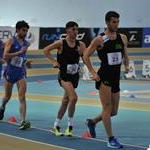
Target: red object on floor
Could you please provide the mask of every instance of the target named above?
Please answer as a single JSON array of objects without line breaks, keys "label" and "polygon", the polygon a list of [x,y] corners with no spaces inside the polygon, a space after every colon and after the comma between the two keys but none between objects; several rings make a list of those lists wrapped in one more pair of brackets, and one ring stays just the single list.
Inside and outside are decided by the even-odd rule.
[{"label": "red object on floor", "polygon": [[44,81],[40,80],[37,80],[37,83],[42,83]]},{"label": "red object on floor", "polygon": [[13,116],[11,116],[8,120],[8,122],[12,123],[16,123],[17,121],[17,119]]},{"label": "red object on floor", "polygon": [[96,95],[98,93],[94,91],[92,91],[88,93],[91,95]]},{"label": "red object on floor", "polygon": [[86,131],[82,137],[83,138],[92,138],[90,133],[87,131]]}]

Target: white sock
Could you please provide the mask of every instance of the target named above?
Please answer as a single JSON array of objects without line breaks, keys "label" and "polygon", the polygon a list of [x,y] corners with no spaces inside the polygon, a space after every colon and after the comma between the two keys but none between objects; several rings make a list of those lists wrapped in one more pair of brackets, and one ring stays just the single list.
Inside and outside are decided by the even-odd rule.
[{"label": "white sock", "polygon": [[25,120],[21,120],[21,125],[24,121],[25,123]]},{"label": "white sock", "polygon": [[68,126],[73,126],[73,118],[68,117]]},{"label": "white sock", "polygon": [[56,118],[55,122],[54,123],[54,127],[59,126],[60,122],[60,119]]}]

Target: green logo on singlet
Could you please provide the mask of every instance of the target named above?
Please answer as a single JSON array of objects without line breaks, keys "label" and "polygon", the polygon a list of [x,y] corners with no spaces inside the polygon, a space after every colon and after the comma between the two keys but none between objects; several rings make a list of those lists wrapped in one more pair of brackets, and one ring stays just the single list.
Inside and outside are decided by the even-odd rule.
[{"label": "green logo on singlet", "polygon": [[116,44],[115,47],[115,49],[122,49],[123,48],[121,44]]},{"label": "green logo on singlet", "polygon": [[110,82],[106,80],[103,81],[104,85],[106,85],[110,86]]}]

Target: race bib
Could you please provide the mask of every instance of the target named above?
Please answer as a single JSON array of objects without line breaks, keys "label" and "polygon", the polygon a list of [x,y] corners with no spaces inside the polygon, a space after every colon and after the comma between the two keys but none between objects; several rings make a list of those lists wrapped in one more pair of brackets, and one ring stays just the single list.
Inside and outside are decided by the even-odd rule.
[{"label": "race bib", "polygon": [[68,64],[67,67],[67,73],[70,74],[74,75],[75,74],[79,71],[79,65],[77,64]]},{"label": "race bib", "polygon": [[12,66],[19,67],[21,68],[24,60],[22,57],[16,56],[11,59],[11,63],[10,63]]},{"label": "race bib", "polygon": [[111,65],[118,65],[122,63],[122,56],[121,52],[116,52],[112,53],[108,53],[107,55],[108,59],[108,64]]}]

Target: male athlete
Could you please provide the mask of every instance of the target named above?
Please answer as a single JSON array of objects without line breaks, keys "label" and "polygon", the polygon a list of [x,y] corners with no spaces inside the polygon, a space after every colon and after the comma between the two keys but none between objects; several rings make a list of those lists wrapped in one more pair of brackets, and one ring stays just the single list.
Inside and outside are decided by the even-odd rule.
[{"label": "male athlete", "polygon": [[[117,115],[119,103],[120,95],[120,79],[121,65],[123,60],[125,67],[125,71],[128,72],[129,70],[129,60],[127,54],[127,38],[125,35],[117,33],[117,29],[119,24],[119,15],[117,12],[113,11],[109,11],[105,16],[105,20],[107,25],[107,29],[100,35],[96,37],[95,37],[87,49],[84,55],[84,61],[92,75],[93,80],[97,81],[96,82],[96,89],[98,89],[100,94],[100,98],[102,106],[102,111],[100,115],[92,119],[86,119],[87,125],[92,136],[94,139],[96,136],[95,129],[95,125],[102,120],[108,137],[108,147],[115,148],[121,148],[123,147],[117,140],[114,136],[112,130],[111,121],[111,117]],[[92,66],[89,58],[91,54],[95,52],[96,48],[97,50],[98,56],[101,61],[101,66],[97,73],[95,71]]]},{"label": "male athlete", "polygon": [[[61,105],[58,112],[56,120],[55,119],[53,130],[56,136],[61,136],[63,135],[61,131],[60,130],[60,122],[64,115],[68,107],[68,126],[66,130],[65,129],[65,134],[68,136],[72,136],[73,132],[73,120],[77,99],[77,94],[75,90],[77,88],[79,79],[79,62],[80,56],[82,56],[86,48],[84,43],[77,40],[76,39],[76,38],[78,34],[78,24],[75,22],[71,21],[66,24],[66,29],[67,35],[65,39],[56,41],[53,43],[44,48],[45,55],[46,55],[53,64],[54,68],[59,68],[58,80],[60,85],[64,90],[64,96],[63,96]],[[58,50],[57,55],[57,60],[53,58],[52,54],[49,52],[56,49]]]}]

